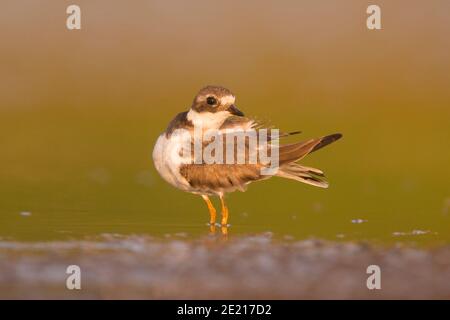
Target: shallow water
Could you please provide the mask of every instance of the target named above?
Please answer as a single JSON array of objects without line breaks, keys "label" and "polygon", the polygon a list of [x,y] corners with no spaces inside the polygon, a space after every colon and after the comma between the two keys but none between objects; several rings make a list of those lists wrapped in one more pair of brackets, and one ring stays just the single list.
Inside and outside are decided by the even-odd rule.
[{"label": "shallow water", "polygon": [[[181,192],[166,184],[154,170],[150,155],[154,141],[165,125],[155,121],[149,110],[128,111],[124,114],[119,110],[105,114],[103,109],[80,110],[53,108],[49,109],[3,110],[0,120],[0,127],[9,134],[3,137],[2,150],[0,220],[0,237],[4,239],[33,241],[75,239],[106,233],[163,235],[167,233],[185,232],[198,237],[209,233],[205,223],[208,219],[207,208],[200,197]],[[422,125],[424,138],[429,140],[428,149],[440,156],[423,155],[411,148],[418,142],[404,142],[412,158],[402,156],[404,150],[389,149],[389,155],[374,159],[384,148],[373,150],[383,140],[390,143],[385,133],[369,136],[367,131],[355,127],[361,116],[356,114],[350,119],[334,119],[338,124],[329,127],[341,127],[346,134],[343,139],[306,159],[304,163],[322,168],[330,181],[330,188],[325,190],[278,178],[251,184],[245,193],[235,192],[227,197],[230,210],[231,234],[244,235],[250,232],[272,232],[280,236],[290,236],[300,239],[315,237],[333,240],[368,240],[389,244],[406,241],[428,246],[449,243],[450,231],[448,168],[443,162],[449,158],[449,148],[440,148],[444,143],[436,131]],[[433,123],[435,127],[444,120],[435,118]],[[158,116],[165,120],[171,116],[164,113]],[[286,121],[282,121],[287,128],[291,127]]]}]

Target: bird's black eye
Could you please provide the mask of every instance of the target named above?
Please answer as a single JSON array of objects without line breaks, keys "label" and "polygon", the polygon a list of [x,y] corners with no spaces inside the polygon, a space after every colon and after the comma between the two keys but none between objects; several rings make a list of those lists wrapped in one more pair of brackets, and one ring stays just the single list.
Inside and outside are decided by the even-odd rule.
[{"label": "bird's black eye", "polygon": [[217,104],[217,102],[216,98],[215,98],[211,96],[208,96],[206,100],[207,104],[213,106]]}]

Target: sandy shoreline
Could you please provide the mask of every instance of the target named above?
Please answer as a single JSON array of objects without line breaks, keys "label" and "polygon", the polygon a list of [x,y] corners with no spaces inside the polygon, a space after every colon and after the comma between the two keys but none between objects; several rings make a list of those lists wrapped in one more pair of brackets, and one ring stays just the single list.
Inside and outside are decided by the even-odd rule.
[{"label": "sandy shoreline", "polygon": [[[450,298],[450,247],[446,246],[428,250],[409,247],[380,248],[351,242],[340,243],[317,240],[279,241],[266,234],[236,237],[227,240],[222,237],[207,237],[196,239],[176,239],[164,240],[143,236],[106,236],[93,240],[27,243],[0,241],[0,298],[15,299],[19,298],[124,299],[169,299],[173,298],[200,299],[246,299],[313,299],[326,298],[351,299],[364,298],[373,299],[424,298],[429,299]],[[66,268],[70,265],[78,265],[81,269],[82,290],[67,290],[66,285]],[[369,265],[378,265],[381,269],[381,290],[368,290],[366,284],[369,275],[365,272]]]}]

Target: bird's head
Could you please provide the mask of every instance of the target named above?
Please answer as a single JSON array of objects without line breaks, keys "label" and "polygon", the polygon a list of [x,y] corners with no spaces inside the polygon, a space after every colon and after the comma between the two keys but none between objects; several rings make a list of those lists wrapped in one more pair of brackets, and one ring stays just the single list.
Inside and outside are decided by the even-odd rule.
[{"label": "bird's head", "polygon": [[223,87],[217,86],[206,86],[200,90],[194,99],[191,109],[192,110],[198,113],[218,113],[222,114],[227,113],[231,115],[240,116],[244,116],[244,114],[234,105],[235,101],[235,97],[231,91]]}]

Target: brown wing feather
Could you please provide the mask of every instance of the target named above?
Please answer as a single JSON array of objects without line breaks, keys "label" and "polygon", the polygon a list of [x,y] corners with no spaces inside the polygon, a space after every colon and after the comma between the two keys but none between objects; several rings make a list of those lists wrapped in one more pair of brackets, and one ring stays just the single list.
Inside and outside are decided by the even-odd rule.
[{"label": "brown wing feather", "polygon": [[312,139],[307,141],[286,145],[280,146],[279,151],[279,161],[280,165],[300,160],[301,159],[313,150],[316,145],[320,143],[320,139]]},{"label": "brown wing feather", "polygon": [[[261,175],[261,169],[265,166],[259,163],[255,164],[248,163],[249,147],[248,140],[245,144],[246,157],[245,158],[245,164],[185,164],[180,167],[180,173],[189,183],[196,192],[208,194],[216,194],[219,192],[227,192],[237,190],[244,191],[247,184],[253,181],[265,179],[271,177],[266,175]],[[323,174],[320,170],[301,166],[292,162],[300,160],[308,154],[317,150],[341,138],[342,134],[335,134],[298,143],[279,146],[279,159],[280,169],[276,176],[278,176],[299,181],[321,187],[328,187],[327,183],[323,178]],[[232,129],[236,129],[240,128],[244,130],[253,129],[258,130],[265,127],[250,118],[232,116],[226,119],[219,130]],[[289,133],[280,133],[280,137],[301,133],[297,131]],[[212,141],[203,141],[203,147],[205,147]],[[225,155],[226,141],[225,138],[223,154]],[[234,151],[236,161],[236,148]]]},{"label": "brown wing feather", "polygon": [[308,154],[318,150],[341,138],[343,136],[340,134],[333,134],[321,138],[313,139],[303,142],[280,146],[279,151],[280,166],[281,165],[292,162],[299,161]]},{"label": "brown wing feather", "polygon": [[[253,181],[267,178],[269,177],[261,174],[262,164],[258,163],[250,163],[249,159],[250,151],[250,144],[246,138],[243,150],[238,150],[245,153],[244,164],[186,164],[180,167],[180,173],[197,192],[210,193],[239,190],[244,191],[247,184]],[[250,128],[251,120],[243,117],[229,117],[222,126],[220,130],[229,129],[235,129],[239,127],[246,127]],[[223,140],[223,156],[226,157],[227,139],[227,135],[220,136]],[[234,163],[237,161],[237,155],[238,147],[233,148]],[[203,148],[206,148],[213,140],[208,141],[203,141]],[[194,145],[191,146],[192,154],[194,151]]]},{"label": "brown wing feather", "polygon": [[235,190],[237,189],[241,191],[245,191],[245,185],[253,181],[259,180],[265,177],[260,174],[261,166],[257,165],[244,164],[240,165],[233,165],[211,164],[207,165],[201,164],[189,164],[181,166],[180,171],[181,174],[197,192],[211,193]]}]

